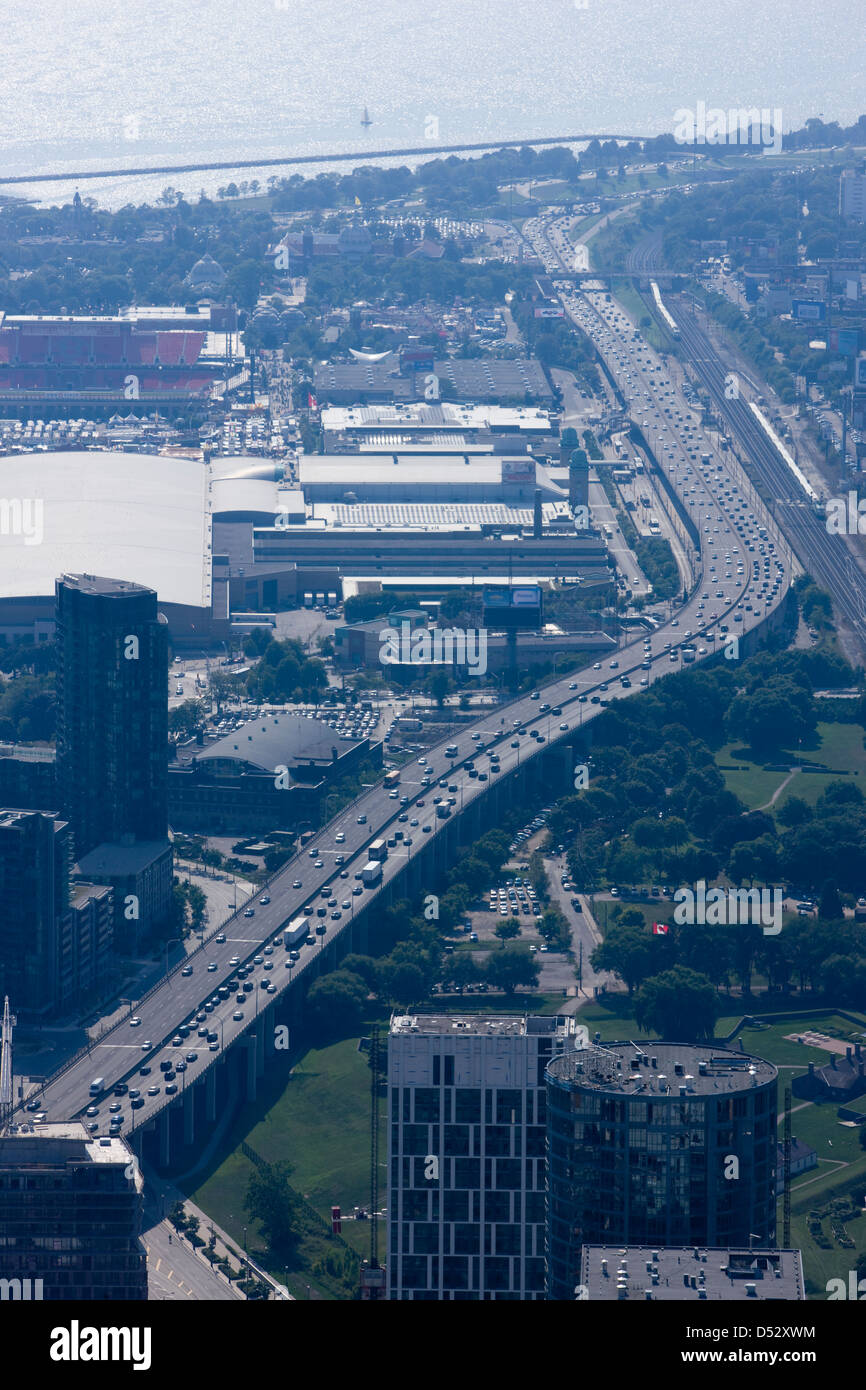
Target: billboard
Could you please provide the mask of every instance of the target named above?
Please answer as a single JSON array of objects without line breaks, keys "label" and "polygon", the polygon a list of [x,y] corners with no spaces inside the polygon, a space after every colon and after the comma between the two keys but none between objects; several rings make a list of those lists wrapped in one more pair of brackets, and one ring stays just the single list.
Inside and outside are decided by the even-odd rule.
[{"label": "billboard", "polygon": [[552,307],[535,307],[533,316],[537,319],[544,319],[548,318],[557,319],[561,319],[565,317],[564,309]]},{"label": "billboard", "polygon": [[857,356],[859,341],[859,334],[857,329],[845,329],[831,328],[829,332],[829,344],[830,350],[845,356]]},{"label": "billboard", "polygon": [[822,321],[826,318],[826,304],[820,301],[806,300],[796,300],[792,300],[792,315],[796,320],[813,322]]},{"label": "billboard", "polygon": [[536,460],[530,455],[513,458],[503,458],[501,466],[501,480],[503,484],[518,485],[534,485],[536,478]]},{"label": "billboard", "polygon": [[487,587],[483,592],[484,621],[491,626],[501,628],[514,628],[518,627],[537,628],[541,625],[542,611],[542,591],[539,585]]},{"label": "billboard", "polygon": [[855,386],[859,389],[866,388],[866,354],[861,354],[857,359],[855,366]]}]

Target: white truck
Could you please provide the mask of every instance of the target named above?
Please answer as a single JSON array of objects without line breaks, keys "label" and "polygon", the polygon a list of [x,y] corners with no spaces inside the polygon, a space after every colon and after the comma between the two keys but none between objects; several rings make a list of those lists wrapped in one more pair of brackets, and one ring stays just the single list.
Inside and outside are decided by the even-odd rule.
[{"label": "white truck", "polygon": [[382,875],[383,865],[381,860],[369,860],[361,871],[361,882],[366,887],[374,886],[382,881]]}]

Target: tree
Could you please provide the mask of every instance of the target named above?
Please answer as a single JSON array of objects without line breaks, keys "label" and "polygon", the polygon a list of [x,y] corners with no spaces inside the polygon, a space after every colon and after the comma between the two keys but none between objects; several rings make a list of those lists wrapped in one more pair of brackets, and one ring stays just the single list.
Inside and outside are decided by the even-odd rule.
[{"label": "tree", "polygon": [[528,947],[518,946],[492,955],[487,965],[486,976],[488,981],[493,987],[499,988],[511,996],[519,986],[537,987],[539,967],[536,959],[529,951]]},{"label": "tree", "polygon": [[502,949],[504,949],[506,941],[516,938],[520,933],[520,922],[514,917],[501,919],[494,929],[494,935],[500,940]]},{"label": "tree", "polygon": [[308,1001],[312,1015],[320,1028],[329,1033],[338,1031],[343,1034],[353,1031],[360,1025],[368,994],[368,987],[360,977],[345,970],[338,970],[315,981],[309,992]]},{"label": "tree", "polygon": [[661,1038],[678,1042],[697,1042],[712,1039],[719,1010],[718,996],[708,976],[678,965],[645,981],[635,996],[635,1018],[642,1031],[655,1033]]},{"label": "tree", "polygon": [[610,925],[602,943],[594,948],[590,958],[591,965],[595,971],[609,971],[617,975],[625,984],[630,995],[651,973],[658,961],[652,950],[652,940],[644,927],[618,922]]},{"label": "tree", "polygon": [[293,1167],[289,1162],[282,1160],[275,1163],[255,1166],[250,1174],[243,1206],[251,1218],[258,1221],[269,1249],[284,1256],[292,1252],[298,1244],[299,1234],[297,1227],[300,1199],[288,1183]]},{"label": "tree", "polygon": [[835,883],[832,879],[828,879],[822,887],[818,914],[821,919],[830,920],[840,919],[844,916],[842,900]]}]

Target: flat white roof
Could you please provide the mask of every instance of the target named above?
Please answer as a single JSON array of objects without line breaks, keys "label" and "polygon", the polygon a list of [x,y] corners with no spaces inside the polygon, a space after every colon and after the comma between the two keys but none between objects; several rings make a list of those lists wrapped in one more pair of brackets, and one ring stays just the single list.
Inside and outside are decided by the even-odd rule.
[{"label": "flat white roof", "polygon": [[426,485],[432,482],[443,486],[455,482],[482,485],[500,485],[502,478],[502,457],[472,455],[468,461],[459,455],[397,456],[397,462],[391,454],[357,456],[342,454],[329,455],[302,455],[298,461],[298,475],[301,488],[314,484],[392,483],[398,486]]},{"label": "flat white roof", "polygon": [[162,602],[205,608],[211,603],[211,519],[208,492],[208,471],[202,463],[184,458],[99,451],[36,454],[0,457],[0,598],[53,596],[56,579],[64,573],[106,574],[153,588]]},{"label": "flat white roof", "polygon": [[491,429],[550,430],[549,412],[532,406],[505,407],[494,404],[465,404],[446,402],[436,405],[418,402],[402,404],[377,404],[362,406],[324,408],[321,413],[322,428],[331,431],[390,428],[411,429],[451,428],[475,430]]}]

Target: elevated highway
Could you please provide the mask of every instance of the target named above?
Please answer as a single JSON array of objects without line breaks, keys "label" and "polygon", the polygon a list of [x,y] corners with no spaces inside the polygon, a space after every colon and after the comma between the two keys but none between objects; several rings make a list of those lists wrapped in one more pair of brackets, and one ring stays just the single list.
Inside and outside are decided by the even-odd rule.
[{"label": "elevated highway", "polygon": [[[758,553],[758,527],[781,544],[774,522],[757,500],[751,517],[729,503],[735,462],[722,453],[698,464],[693,442],[663,417],[671,442],[659,448],[659,464],[693,516],[700,545],[701,579],[686,603],[647,639],[639,637],[591,668],[549,681],[537,691],[491,710],[402,769],[399,788],[388,791],[379,783],[338,814],[261,891],[250,918],[240,909],[221,931],[134,1005],[138,1025],[126,1018],[48,1081],[40,1097],[49,1119],[82,1117],[91,1103],[90,1086],[96,1076],[104,1078],[104,1093],[95,1103],[98,1133],[107,1133],[112,1092],[119,1083],[140,1089],[143,1104],[133,1110],[126,1096],[118,1097],[125,1135],[152,1144],[154,1161],[166,1167],[176,1152],[193,1144],[198,1127],[215,1123],[218,1112],[237,1097],[253,1098],[267,1058],[276,1052],[276,1026],[300,1019],[306,985],[350,951],[365,950],[370,908],[387,902],[394,893],[411,896],[434,892],[459,843],[483,832],[511,800],[523,800],[534,786],[553,796],[572,786],[573,767],[590,743],[593,723],[609,701],[635,695],[680,665],[679,644],[695,633],[700,643],[696,660],[709,659],[728,636],[737,636],[743,654],[758,643],[765,624],[779,620],[791,573],[776,556],[778,580],[772,590],[753,573],[749,552]],[[659,359],[634,336],[634,324],[601,293],[563,302],[596,341],[626,396],[639,388],[663,406]],[[300,946],[297,963],[274,940],[306,906],[314,908],[310,921],[325,928],[313,945]],[[365,889],[357,880],[373,841],[399,831],[405,836],[388,852],[381,885]],[[178,1091],[167,1094],[160,1063],[172,1064],[195,1053],[178,1077]],[[251,991],[238,1003],[239,965],[250,968]],[[453,813],[444,821],[436,814],[435,797],[454,797]],[[337,900],[322,921],[314,911],[330,898]],[[214,1036],[213,1044],[197,1036],[199,1026]],[[192,1025],[189,1037],[179,1039],[178,1027]]]}]

